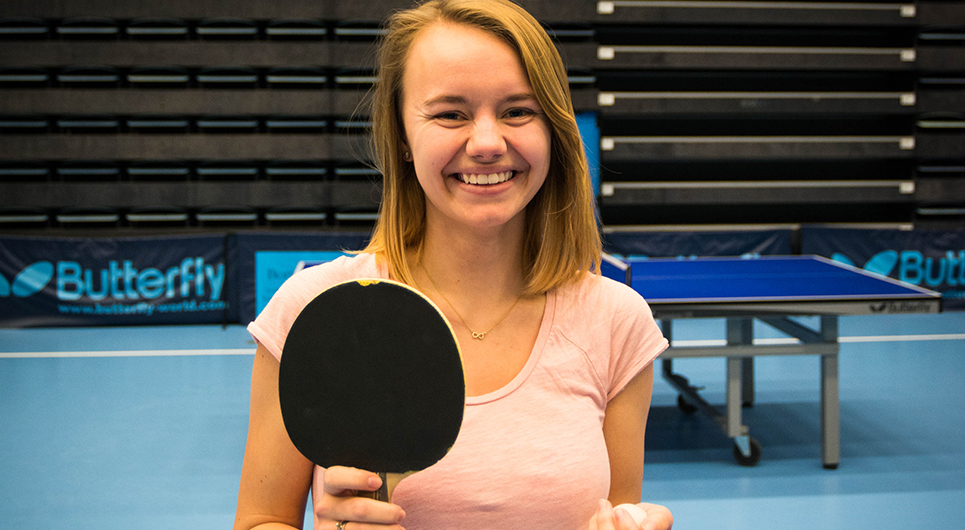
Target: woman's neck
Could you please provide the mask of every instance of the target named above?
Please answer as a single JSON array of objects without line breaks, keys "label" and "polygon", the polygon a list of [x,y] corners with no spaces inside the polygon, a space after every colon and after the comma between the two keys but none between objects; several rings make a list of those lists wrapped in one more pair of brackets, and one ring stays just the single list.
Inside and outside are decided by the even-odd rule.
[{"label": "woman's neck", "polygon": [[519,222],[512,222],[499,228],[485,231],[456,230],[450,226],[434,229],[432,224],[427,225],[426,236],[419,256],[410,256],[410,265],[417,274],[427,271],[440,290],[444,291],[447,296],[465,299],[477,299],[481,295],[491,299],[518,298],[524,287],[524,276],[522,265],[523,225]]}]

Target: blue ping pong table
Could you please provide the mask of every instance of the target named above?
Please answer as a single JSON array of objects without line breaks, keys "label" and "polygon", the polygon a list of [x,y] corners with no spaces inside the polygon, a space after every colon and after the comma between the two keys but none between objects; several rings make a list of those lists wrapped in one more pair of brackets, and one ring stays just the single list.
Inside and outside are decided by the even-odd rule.
[{"label": "blue ping pong table", "polygon": [[[686,318],[723,317],[726,322],[726,346],[671,346],[662,356],[662,377],[679,392],[678,405],[687,412],[701,411],[715,420],[727,436],[734,439],[734,457],[741,465],[756,465],[763,450],[742,422],[741,407],[752,405],[754,398],[753,359],[759,355],[821,355],[821,390],[822,460],[825,468],[835,469],[840,461],[838,374],[838,317],[842,315],[937,313],[941,311],[941,294],[816,256],[742,258],[659,259],[630,259],[623,262],[607,255],[603,273],[630,285],[646,299],[660,323],[665,337],[673,342],[673,320]],[[722,414],[703,399],[685,377],[673,372],[672,358],[726,357],[726,413]],[[787,344],[755,344],[753,338],[754,318],[795,339]],[[815,330],[793,318],[797,316],[819,317],[820,327]]]}]

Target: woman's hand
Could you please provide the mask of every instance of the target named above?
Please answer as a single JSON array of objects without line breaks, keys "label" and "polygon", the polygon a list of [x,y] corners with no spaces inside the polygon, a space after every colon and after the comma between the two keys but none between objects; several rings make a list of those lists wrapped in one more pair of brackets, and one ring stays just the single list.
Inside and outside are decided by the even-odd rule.
[{"label": "woman's hand", "polygon": [[635,505],[646,511],[646,516],[639,526],[625,509],[615,509],[609,501],[601,500],[596,514],[591,518],[588,530],[668,530],[672,529],[673,519],[672,514],[666,507],[654,504],[642,503]]},{"label": "woman's hand", "polygon": [[345,526],[345,530],[363,530],[368,528],[391,529],[402,530],[401,522],[405,516],[403,509],[396,505],[356,496],[358,491],[377,491],[381,485],[381,480],[377,474],[353,468],[334,466],[323,471],[324,488],[321,496],[316,495],[314,507],[315,528],[321,530],[335,529],[338,522],[346,521],[353,524]]}]

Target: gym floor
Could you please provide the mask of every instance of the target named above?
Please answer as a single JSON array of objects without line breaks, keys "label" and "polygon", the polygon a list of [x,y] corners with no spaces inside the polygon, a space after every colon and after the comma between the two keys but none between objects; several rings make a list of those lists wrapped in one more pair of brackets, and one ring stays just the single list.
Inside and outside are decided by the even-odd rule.
[{"label": "gym floor", "polygon": [[[678,410],[674,389],[657,379],[648,429],[644,500],[668,505],[679,529],[858,529],[959,528],[965,514],[965,312],[923,316],[841,317],[840,330],[841,466],[836,470],[824,470],[820,458],[819,360],[815,357],[757,358],[755,406],[744,410],[744,422],[763,447],[763,457],[756,467],[737,466],[731,454],[732,444],[709,419]],[[30,529],[226,529],[232,525],[247,425],[248,389],[254,344],[242,326],[146,327],[0,330],[0,517],[4,527]],[[724,402],[724,359],[676,359],[674,366],[715,405]],[[723,339],[722,320],[675,322],[675,339],[686,342]],[[756,333],[761,340],[780,336],[762,326]]]}]

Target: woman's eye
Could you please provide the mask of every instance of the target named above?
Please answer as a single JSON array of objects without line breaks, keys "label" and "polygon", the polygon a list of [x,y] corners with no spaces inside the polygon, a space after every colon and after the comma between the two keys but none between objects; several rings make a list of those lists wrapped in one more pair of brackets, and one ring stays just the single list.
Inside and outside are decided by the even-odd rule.
[{"label": "woman's eye", "polygon": [[436,115],[437,120],[438,119],[452,121],[460,119],[460,115],[455,112],[445,112]]},{"label": "woman's eye", "polygon": [[530,116],[536,113],[532,110],[527,108],[514,108],[507,111],[506,115],[510,118],[522,118]]}]

